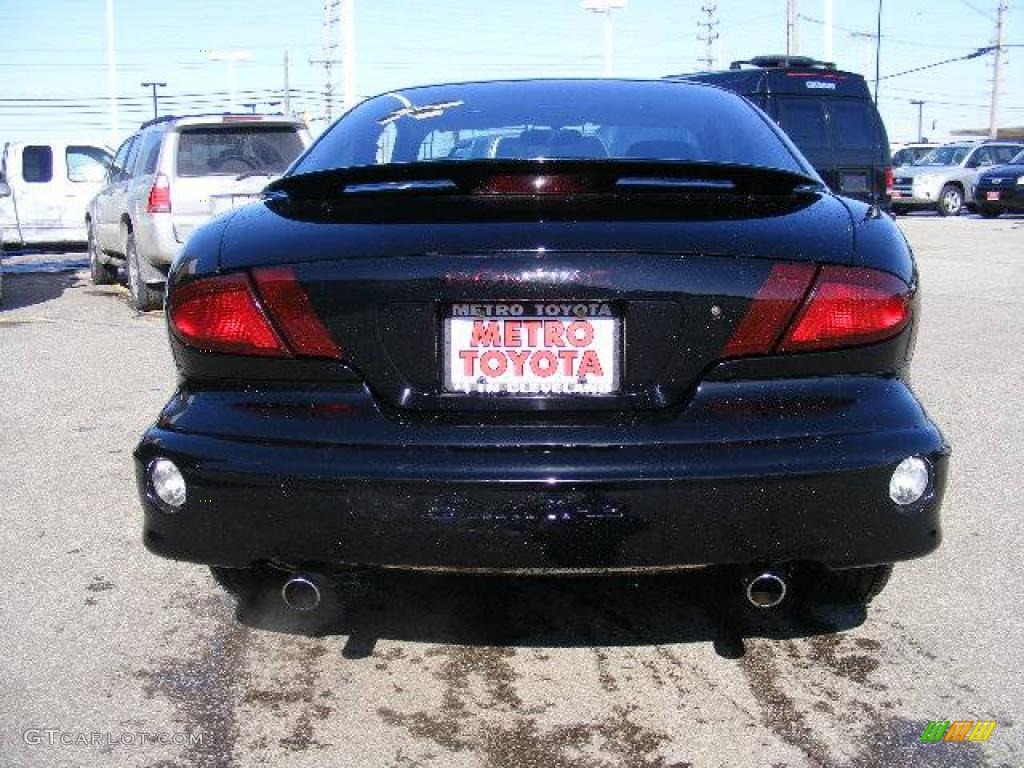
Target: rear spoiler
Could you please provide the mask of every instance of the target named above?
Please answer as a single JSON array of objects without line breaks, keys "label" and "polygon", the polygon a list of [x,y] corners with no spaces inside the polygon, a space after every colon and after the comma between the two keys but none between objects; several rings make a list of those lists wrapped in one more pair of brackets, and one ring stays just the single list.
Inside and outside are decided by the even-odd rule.
[{"label": "rear spoiler", "polygon": [[619,194],[637,191],[672,193],[788,194],[801,190],[821,191],[823,184],[813,176],[781,169],[748,165],[682,161],[644,160],[593,160],[558,159],[554,160],[498,160],[440,161],[371,165],[286,175],[270,183],[264,190],[264,195],[298,200],[336,199],[344,196],[388,193],[470,195]]}]

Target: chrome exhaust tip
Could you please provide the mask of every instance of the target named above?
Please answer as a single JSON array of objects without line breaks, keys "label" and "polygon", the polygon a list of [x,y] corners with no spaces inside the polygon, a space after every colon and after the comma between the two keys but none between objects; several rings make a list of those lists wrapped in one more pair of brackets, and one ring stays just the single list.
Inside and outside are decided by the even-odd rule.
[{"label": "chrome exhaust tip", "polygon": [[766,571],[749,579],[746,588],[746,596],[749,603],[758,608],[766,609],[776,607],[785,599],[787,592],[787,585],[783,577],[774,572]]},{"label": "chrome exhaust tip", "polygon": [[302,612],[312,611],[319,607],[323,596],[315,578],[309,575],[295,574],[286,581],[281,590],[281,595],[284,602],[291,609]]}]

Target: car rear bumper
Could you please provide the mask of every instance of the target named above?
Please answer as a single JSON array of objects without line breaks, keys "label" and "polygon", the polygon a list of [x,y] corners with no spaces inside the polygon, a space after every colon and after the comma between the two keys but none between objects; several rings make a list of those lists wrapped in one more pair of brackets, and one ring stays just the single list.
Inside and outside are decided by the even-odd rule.
[{"label": "car rear bumper", "polygon": [[[259,436],[195,434],[181,429],[203,410],[210,421],[224,421],[216,404],[182,406],[147,432],[136,451],[136,473],[144,510],[145,544],[152,551],[168,557],[233,567],[267,560],[293,566],[379,566],[481,569],[665,568],[753,562],[812,561],[838,567],[890,562],[922,556],[936,548],[941,540],[939,509],[945,484],[948,447],[904,385],[897,380],[849,377],[784,385],[715,384],[702,386],[686,410],[657,424],[595,426],[584,431],[552,425],[538,430],[534,439],[473,440],[490,429],[457,430],[405,424],[405,441],[394,440],[383,423],[377,435],[360,427],[349,444]],[[910,454],[925,457],[933,470],[930,488],[919,502],[901,509],[888,498],[889,480],[896,465]],[[182,510],[171,513],[153,495],[146,469],[155,457],[168,457],[180,467],[188,484],[188,498]],[[808,420],[832,428],[786,434],[772,428],[772,410],[788,394],[809,410]],[[335,435],[348,428],[344,420],[328,419]]]},{"label": "car rear bumper", "polygon": [[162,274],[166,274],[167,269],[181,248],[181,244],[175,238],[172,222],[170,213],[157,213],[138,216],[134,222],[134,230],[138,252],[141,257]]}]

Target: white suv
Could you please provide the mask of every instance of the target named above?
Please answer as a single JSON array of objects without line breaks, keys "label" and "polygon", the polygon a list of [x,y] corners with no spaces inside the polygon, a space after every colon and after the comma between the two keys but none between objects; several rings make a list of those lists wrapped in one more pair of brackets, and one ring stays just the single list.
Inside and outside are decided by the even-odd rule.
[{"label": "white suv", "polygon": [[311,142],[305,123],[278,115],[226,115],[158,118],[145,124],[117,150],[105,185],[90,203],[86,215],[87,238],[92,279],[97,285],[116,281],[118,267],[125,267],[133,304],[142,311],[161,307],[166,270],[193,230],[215,215],[256,200],[269,180],[281,174]]},{"label": "white suv", "polygon": [[1005,164],[1024,147],[1021,143],[987,142],[955,142],[936,147],[911,165],[895,168],[893,188],[890,197],[892,214],[901,214],[916,209],[934,209],[942,216],[954,216],[961,213],[967,201],[973,201],[975,187],[981,171],[991,166]]}]

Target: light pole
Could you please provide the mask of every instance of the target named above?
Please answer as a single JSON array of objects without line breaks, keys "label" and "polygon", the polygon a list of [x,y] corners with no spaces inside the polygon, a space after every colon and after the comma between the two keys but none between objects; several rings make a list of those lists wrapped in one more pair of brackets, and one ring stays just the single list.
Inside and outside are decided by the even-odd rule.
[{"label": "light pole", "polygon": [[115,22],[113,0],[106,0],[105,16],[107,43],[107,78],[111,125],[110,144],[116,147],[119,137],[117,91],[115,37]]},{"label": "light pole", "polygon": [[910,100],[910,103],[917,106],[918,110],[918,129],[917,133],[919,142],[924,142],[923,129],[923,106],[926,102],[922,100]]},{"label": "light pole", "polygon": [[237,108],[236,103],[236,92],[237,88],[236,75],[236,63],[243,61],[248,61],[252,59],[252,54],[247,51],[211,51],[209,54],[211,60],[216,61],[223,61],[227,63],[228,69],[229,95],[229,112],[235,112]]},{"label": "light pole", "polygon": [[161,82],[148,81],[141,83],[141,87],[148,87],[152,89],[153,113],[153,117],[155,120],[158,116],[158,101],[157,88],[167,87],[167,83]]},{"label": "light pole", "polygon": [[610,77],[613,73],[614,38],[611,14],[613,10],[625,8],[627,0],[582,0],[582,7],[586,10],[604,15],[604,54],[605,76]]}]

